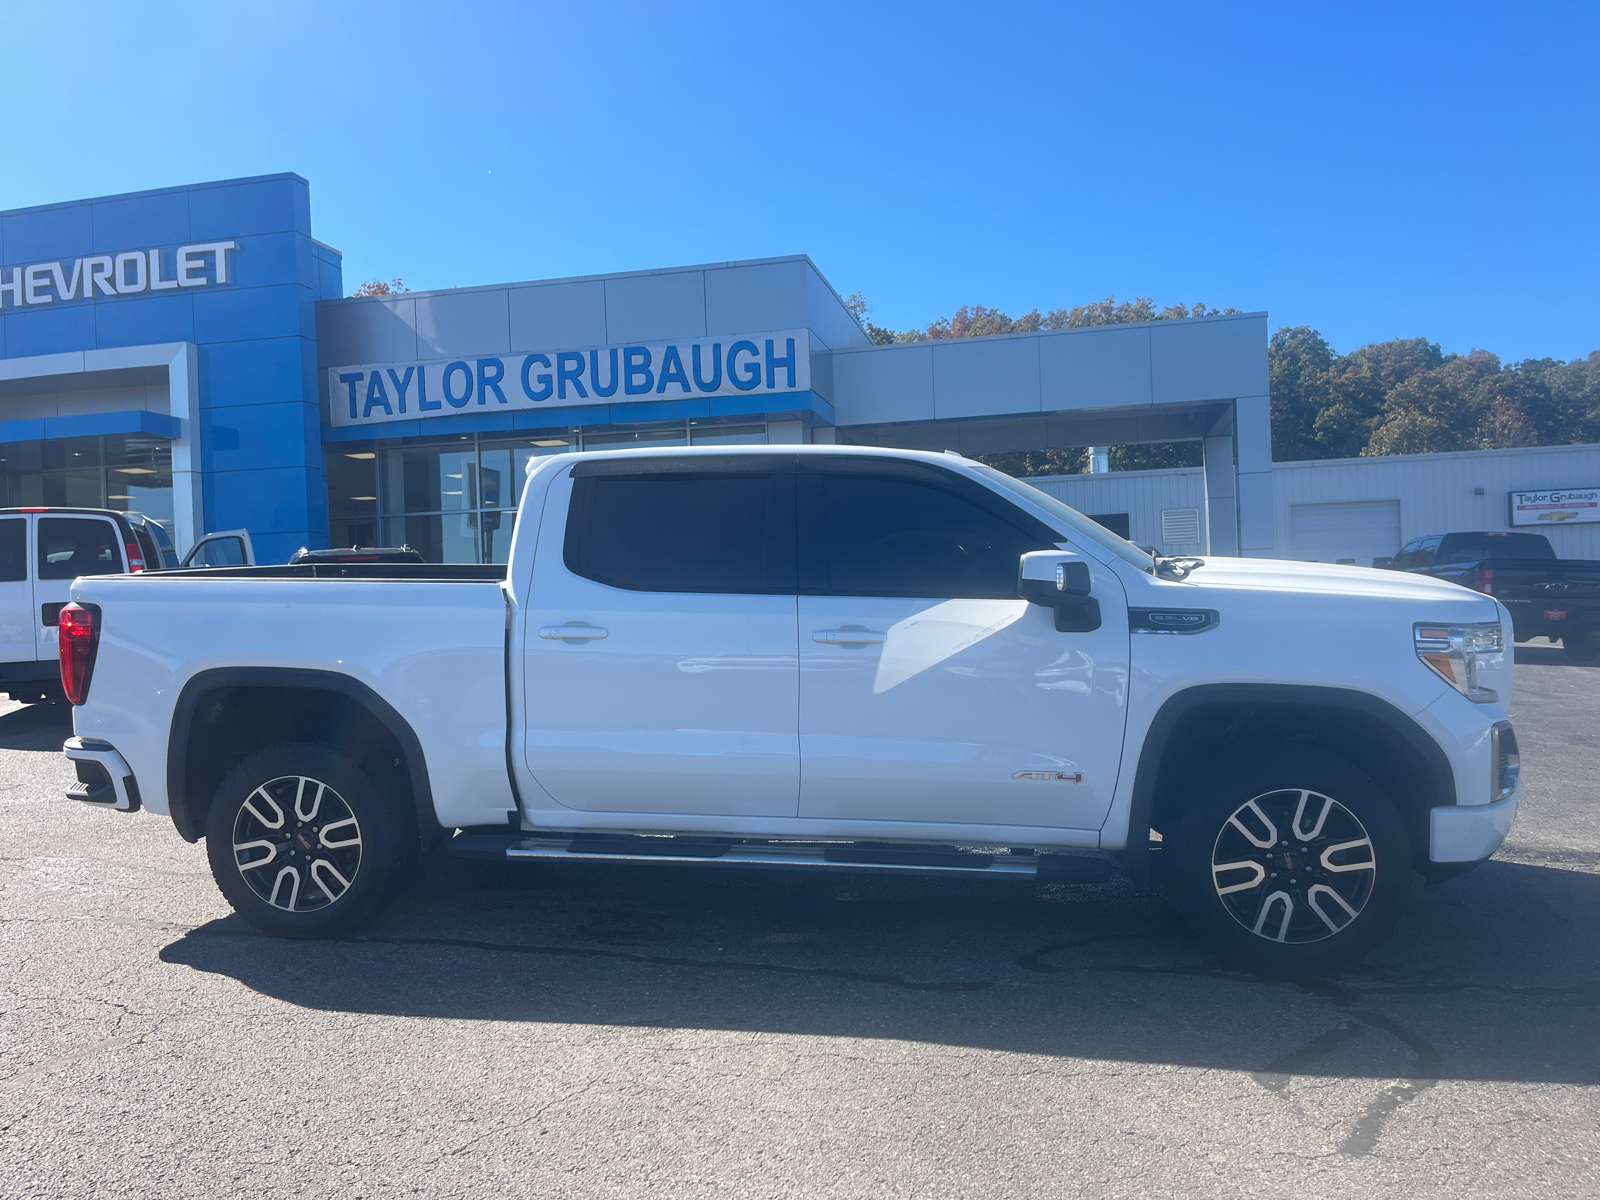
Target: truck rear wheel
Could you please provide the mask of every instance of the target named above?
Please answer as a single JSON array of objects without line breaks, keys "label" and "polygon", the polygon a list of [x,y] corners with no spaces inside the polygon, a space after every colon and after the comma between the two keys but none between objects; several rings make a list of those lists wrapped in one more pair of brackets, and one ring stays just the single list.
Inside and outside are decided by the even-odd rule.
[{"label": "truck rear wheel", "polygon": [[1370,778],[1345,761],[1309,747],[1266,746],[1216,759],[1203,774],[1206,782],[1167,840],[1168,886],[1184,918],[1228,960],[1251,968],[1273,971],[1331,968],[1352,962],[1385,937],[1400,916],[1410,891],[1412,868],[1408,831],[1391,801]]},{"label": "truck rear wheel", "polygon": [[240,762],[220,784],[207,818],[207,851],[214,879],[235,910],[250,923],[273,936],[296,938],[331,937],[349,931],[374,915],[391,897],[415,858],[417,833],[397,805],[386,803],[370,780],[352,760],[327,747],[310,743],[283,743],[263,749]]},{"label": "truck rear wheel", "polygon": [[1600,662],[1600,634],[1565,635],[1562,639],[1564,653],[1569,661],[1582,665],[1595,665]]}]

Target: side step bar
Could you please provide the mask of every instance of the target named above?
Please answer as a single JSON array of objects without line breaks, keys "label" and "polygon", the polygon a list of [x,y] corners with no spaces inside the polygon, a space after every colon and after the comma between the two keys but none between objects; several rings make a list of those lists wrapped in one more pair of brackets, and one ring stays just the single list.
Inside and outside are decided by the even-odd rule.
[{"label": "side step bar", "polygon": [[901,847],[837,843],[746,841],[666,837],[540,836],[494,831],[468,830],[457,833],[448,844],[448,853],[456,857],[519,862],[547,861],[672,862],[704,865],[767,868],[807,868],[840,871],[1005,877],[1048,883],[1103,883],[1110,877],[1111,859],[1089,854],[994,854],[941,847]]}]

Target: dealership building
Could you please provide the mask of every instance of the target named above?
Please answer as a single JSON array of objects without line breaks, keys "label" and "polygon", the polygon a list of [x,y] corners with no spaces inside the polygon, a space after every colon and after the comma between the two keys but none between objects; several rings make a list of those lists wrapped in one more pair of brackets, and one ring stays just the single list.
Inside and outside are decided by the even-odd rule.
[{"label": "dealership building", "polygon": [[[1202,466],[1187,470],[1096,474],[1037,481],[1039,486],[1159,551],[1371,562],[1419,534],[1537,522],[1566,554],[1600,558],[1598,512],[1572,497],[1600,480],[1600,447],[1275,465],[1271,462],[1266,313],[875,346],[810,258],[797,256],[371,297],[345,297],[340,252],[314,239],[308,182],[285,173],[0,212],[0,505],[83,505],[143,511],[168,525],[180,550],[206,531],[248,528],[261,561],[284,561],[299,546],[410,544],[435,561],[504,561],[519,486],[530,458],[570,450],[648,445],[855,444],[985,453],[1152,442],[1199,441]],[[1555,491],[1514,511],[1512,492]]]}]

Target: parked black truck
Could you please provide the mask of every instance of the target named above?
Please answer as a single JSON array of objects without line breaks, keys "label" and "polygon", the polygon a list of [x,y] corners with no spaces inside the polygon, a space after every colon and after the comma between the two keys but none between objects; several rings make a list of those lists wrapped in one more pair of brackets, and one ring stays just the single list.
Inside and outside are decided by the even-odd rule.
[{"label": "parked black truck", "polygon": [[1390,564],[1392,569],[1439,577],[1498,598],[1512,614],[1517,642],[1539,637],[1561,642],[1569,660],[1584,664],[1600,663],[1600,560],[1559,559],[1543,534],[1503,532],[1463,532],[1421,537],[1407,544]]}]

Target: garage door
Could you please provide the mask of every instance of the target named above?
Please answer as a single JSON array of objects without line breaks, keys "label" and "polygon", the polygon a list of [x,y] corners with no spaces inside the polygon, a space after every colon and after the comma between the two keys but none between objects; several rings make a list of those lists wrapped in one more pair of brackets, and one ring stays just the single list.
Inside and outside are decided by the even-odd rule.
[{"label": "garage door", "polygon": [[1291,559],[1328,562],[1353,561],[1356,565],[1370,566],[1374,557],[1393,556],[1400,549],[1400,502],[1396,500],[1291,505]]}]

